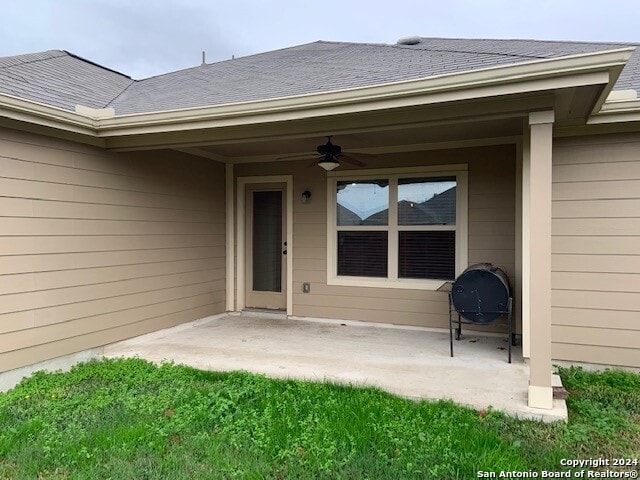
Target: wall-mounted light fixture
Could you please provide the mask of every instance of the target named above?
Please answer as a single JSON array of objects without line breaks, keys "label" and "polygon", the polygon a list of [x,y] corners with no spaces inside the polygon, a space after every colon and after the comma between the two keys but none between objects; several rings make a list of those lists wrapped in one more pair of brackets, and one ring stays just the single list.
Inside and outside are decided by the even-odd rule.
[{"label": "wall-mounted light fixture", "polygon": [[305,190],[302,194],[301,197],[302,203],[306,204],[307,203],[309,202],[311,197],[311,193],[309,190]]}]

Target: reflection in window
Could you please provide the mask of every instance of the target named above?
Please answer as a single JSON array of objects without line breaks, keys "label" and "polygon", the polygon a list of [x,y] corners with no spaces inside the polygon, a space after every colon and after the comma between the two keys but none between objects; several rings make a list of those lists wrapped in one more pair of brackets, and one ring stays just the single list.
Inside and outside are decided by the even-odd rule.
[{"label": "reflection in window", "polygon": [[407,178],[398,180],[398,225],[456,225],[456,182],[455,177],[433,177],[431,178]]},{"label": "reflection in window", "polygon": [[361,181],[337,181],[337,226],[357,226],[388,225],[389,193],[389,180],[363,180]]}]

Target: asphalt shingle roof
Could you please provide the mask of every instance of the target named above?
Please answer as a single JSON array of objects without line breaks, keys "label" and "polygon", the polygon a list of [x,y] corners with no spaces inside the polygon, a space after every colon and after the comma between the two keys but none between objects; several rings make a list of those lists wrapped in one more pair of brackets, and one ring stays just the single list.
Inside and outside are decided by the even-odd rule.
[{"label": "asphalt shingle roof", "polygon": [[[63,51],[55,50],[0,59],[0,92],[6,93],[71,110],[78,104],[95,108],[114,107],[117,114],[140,113],[272,98],[393,82],[523,62],[640,45],[636,43],[581,42],[514,40],[423,38],[415,45],[364,44],[322,41],[200,66],[136,81]],[[640,52],[634,52],[614,89],[640,89]]]},{"label": "asphalt shingle roof", "polygon": [[0,92],[22,98],[73,111],[78,104],[94,108],[102,108],[134,82],[131,78],[61,50],[51,50],[43,52],[0,58]]}]

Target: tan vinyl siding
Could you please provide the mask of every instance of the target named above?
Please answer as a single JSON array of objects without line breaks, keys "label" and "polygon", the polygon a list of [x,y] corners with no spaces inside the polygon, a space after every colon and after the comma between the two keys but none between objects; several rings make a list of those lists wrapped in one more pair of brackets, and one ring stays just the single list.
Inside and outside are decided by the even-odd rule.
[{"label": "tan vinyl siding", "polygon": [[[420,290],[333,286],[326,284],[327,232],[326,174],[318,167],[309,165],[309,160],[276,163],[235,165],[235,176],[274,175],[292,174],[294,178],[294,217],[293,312],[294,316],[345,319],[433,327],[448,327],[448,303],[446,293]],[[469,173],[469,263],[492,262],[505,268],[513,277],[515,260],[515,146],[499,146],[478,148],[408,153],[381,156],[367,161],[367,168],[377,168],[468,163]],[[306,190],[312,191],[311,201],[304,205],[300,200],[300,194]],[[302,293],[302,282],[311,282],[311,293]]]},{"label": "tan vinyl siding", "polygon": [[0,372],[193,320],[225,311],[225,242],[224,167],[218,163],[170,151],[120,154],[68,142],[7,130],[0,130]]},{"label": "tan vinyl siding", "polygon": [[607,135],[570,139],[556,139],[553,155],[552,320],[553,357],[557,359],[601,364],[640,367],[640,254],[640,134]]}]

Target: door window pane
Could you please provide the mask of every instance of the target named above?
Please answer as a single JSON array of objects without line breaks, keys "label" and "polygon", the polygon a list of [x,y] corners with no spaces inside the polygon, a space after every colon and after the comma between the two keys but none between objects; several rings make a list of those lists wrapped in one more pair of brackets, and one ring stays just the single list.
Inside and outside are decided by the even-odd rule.
[{"label": "door window pane", "polygon": [[377,225],[388,225],[389,193],[389,180],[363,180],[361,181],[337,181],[337,209],[336,214],[338,226]]},{"label": "door window pane", "polygon": [[338,231],[338,258],[337,271],[338,275],[376,277],[387,277],[388,271],[388,233],[385,231]]},{"label": "door window pane", "polygon": [[399,225],[455,225],[456,219],[456,182],[455,177],[434,177],[430,178],[412,178],[398,179],[398,195],[397,204]]},{"label": "door window pane", "polygon": [[282,191],[265,191],[261,192],[253,192],[253,237],[252,241],[253,259],[253,290],[267,292],[281,292],[282,264]]},{"label": "door window pane", "polygon": [[398,278],[441,279],[453,280],[455,276],[455,231],[399,231],[398,267]]}]

